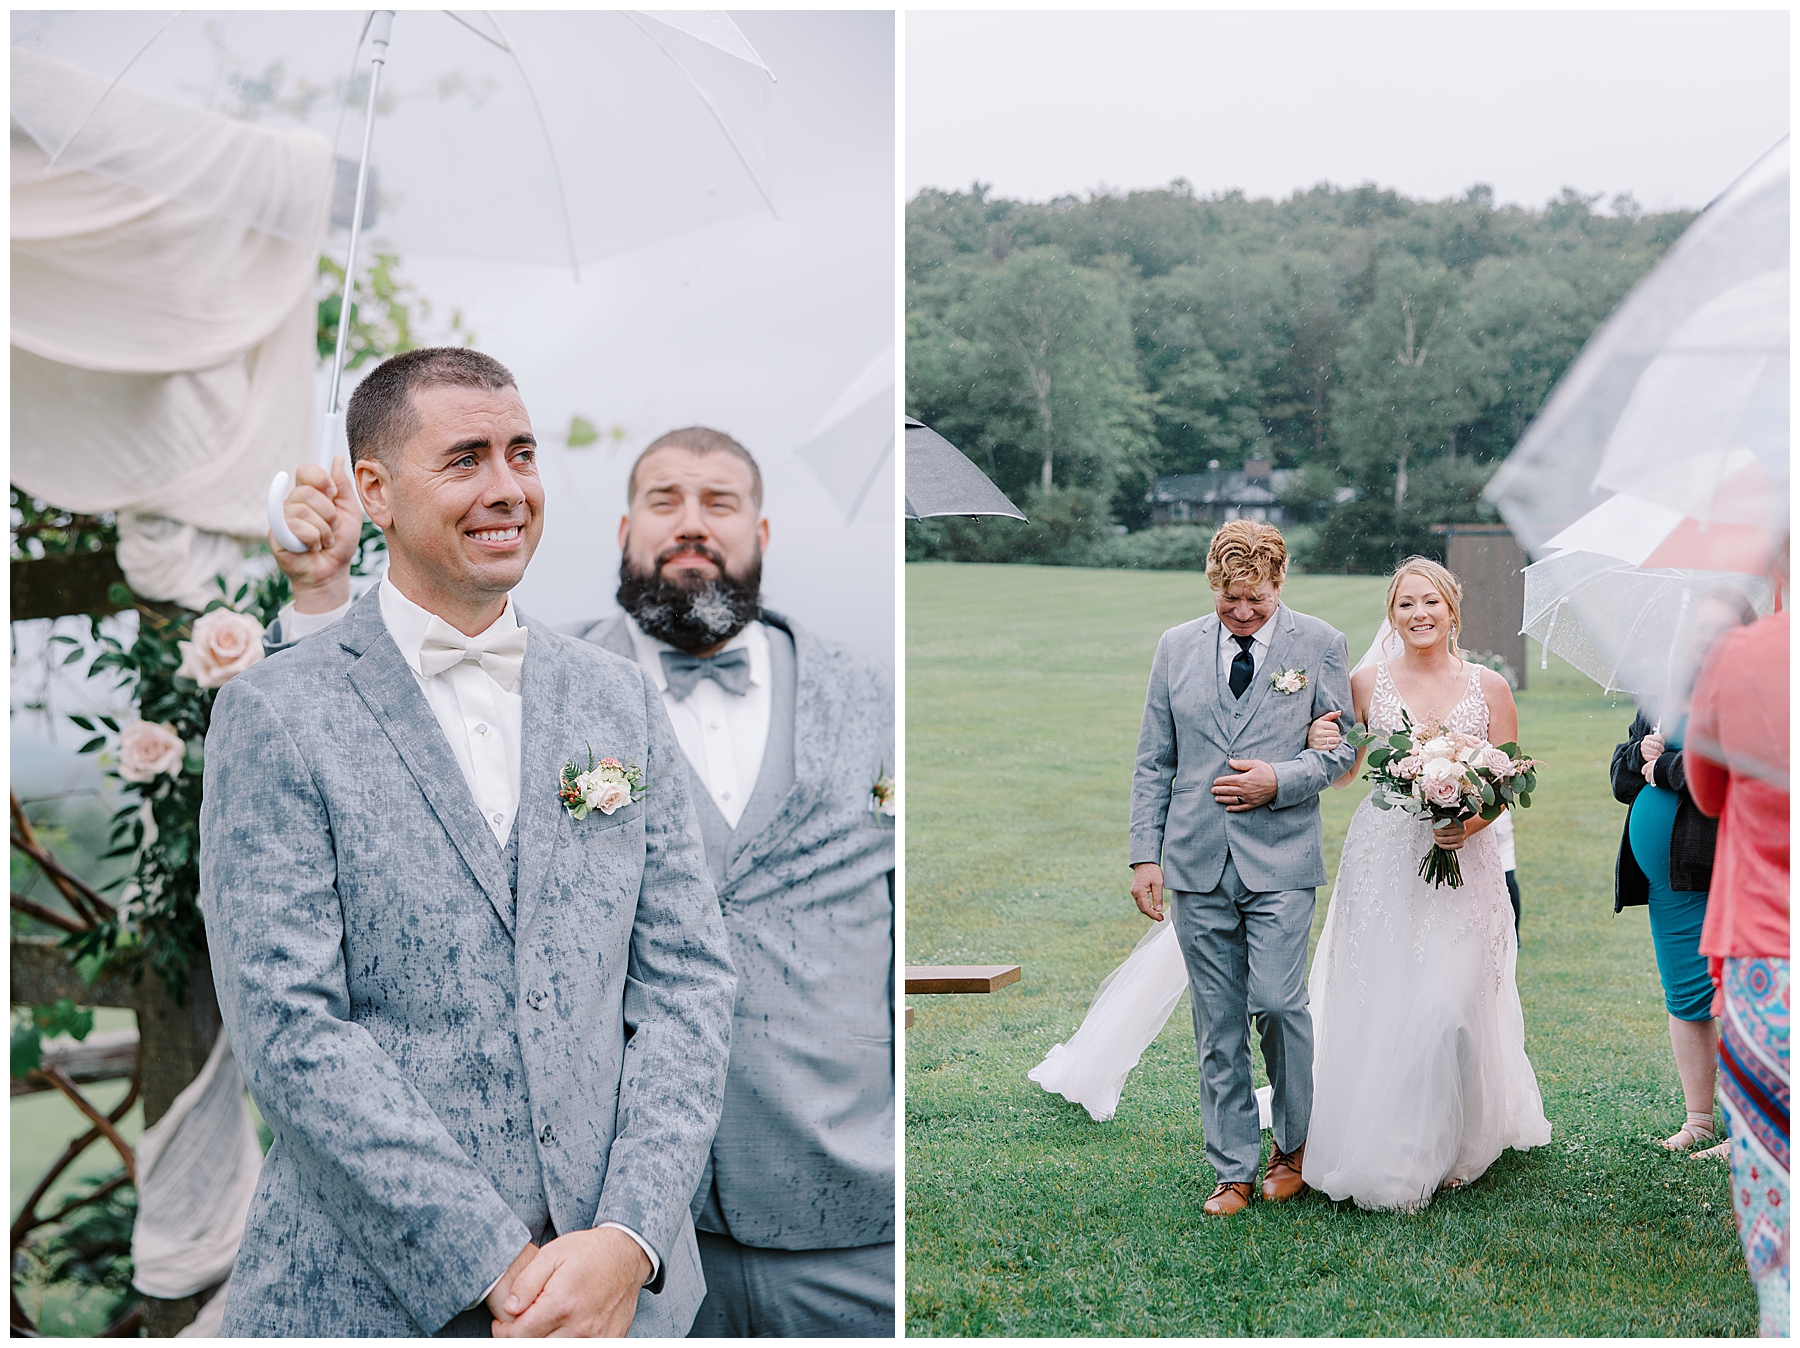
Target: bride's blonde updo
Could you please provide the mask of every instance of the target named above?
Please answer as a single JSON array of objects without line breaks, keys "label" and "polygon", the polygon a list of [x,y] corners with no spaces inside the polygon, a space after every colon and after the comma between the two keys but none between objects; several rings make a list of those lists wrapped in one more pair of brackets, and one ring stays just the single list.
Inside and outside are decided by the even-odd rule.
[{"label": "bride's blonde updo", "polygon": [[1386,599],[1386,612],[1389,623],[1398,634],[1399,626],[1395,618],[1395,606],[1399,583],[1405,575],[1414,574],[1426,579],[1436,590],[1448,608],[1452,623],[1447,649],[1450,654],[1460,659],[1461,655],[1457,645],[1457,636],[1460,631],[1460,606],[1462,587],[1456,577],[1442,564],[1429,558],[1415,555],[1401,561],[1391,576]]}]

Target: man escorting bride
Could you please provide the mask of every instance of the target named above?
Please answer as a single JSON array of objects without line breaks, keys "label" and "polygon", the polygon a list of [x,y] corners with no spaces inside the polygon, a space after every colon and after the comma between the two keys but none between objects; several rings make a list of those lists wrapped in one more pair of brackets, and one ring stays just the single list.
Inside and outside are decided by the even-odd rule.
[{"label": "man escorting bride", "polygon": [[[1524,1045],[1510,902],[1495,840],[1480,818],[1439,826],[1365,799],[1353,817],[1309,984],[1301,983],[1317,885],[1325,881],[1318,793],[1353,781],[1361,766],[1337,726],[1345,709],[1378,735],[1411,722],[1502,744],[1516,736],[1517,712],[1504,678],[1463,660],[1455,646],[1461,587],[1442,565],[1417,557],[1402,563],[1388,584],[1387,621],[1368,655],[1348,679],[1345,639],[1330,626],[1279,603],[1288,559],[1275,527],[1242,519],[1221,527],[1209,550],[1207,572],[1217,612],[1164,633],[1152,669],[1131,800],[1132,895],[1145,915],[1163,922],[1166,886],[1193,1006],[1207,1156],[1219,1181],[1203,1210],[1229,1216],[1250,1203],[1261,1146],[1247,1029],[1255,1019],[1272,1088],[1269,1115],[1274,1144],[1261,1195],[1280,1202],[1312,1187],[1367,1208],[1420,1208],[1440,1189],[1472,1182],[1507,1148],[1546,1144],[1551,1132]],[[1103,985],[1081,1030],[1030,1075],[1107,1118],[1128,1070],[1162,1026],[1179,995],[1178,974],[1157,931]],[[1463,884],[1444,888],[1420,876],[1420,862],[1433,843],[1460,855]]]},{"label": "man escorting bride", "polygon": [[1280,604],[1288,553],[1277,528],[1242,519],[1222,526],[1209,547],[1207,571],[1217,611],[1164,633],[1152,665],[1131,796],[1130,854],[1133,897],[1145,915],[1162,922],[1166,885],[1188,974],[1197,1044],[1206,1152],[1220,1182],[1204,1206],[1209,1215],[1231,1215],[1249,1204],[1262,1149],[1253,1089],[1248,1024],[1255,1019],[1271,1084],[1274,1148],[1262,1186],[1263,1197],[1280,1202],[1299,1193],[1313,1094],[1313,1027],[1302,977],[1318,885],[1326,880],[1318,794],[1354,764],[1354,754],[1341,742],[1327,751],[1307,748],[1308,727],[1316,718],[1346,711],[1351,700],[1345,639],[1329,625]]}]

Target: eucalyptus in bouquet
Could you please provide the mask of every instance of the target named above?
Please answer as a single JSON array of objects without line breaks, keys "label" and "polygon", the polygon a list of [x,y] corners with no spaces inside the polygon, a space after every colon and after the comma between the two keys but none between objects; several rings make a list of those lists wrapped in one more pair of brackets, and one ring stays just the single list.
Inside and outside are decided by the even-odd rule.
[{"label": "eucalyptus in bouquet", "polygon": [[[1491,822],[1509,807],[1528,808],[1536,786],[1535,763],[1513,742],[1495,746],[1477,736],[1429,725],[1416,729],[1404,709],[1401,728],[1384,736],[1357,724],[1345,736],[1353,748],[1369,748],[1365,778],[1374,785],[1373,802],[1380,809],[1400,809],[1438,825],[1478,818]],[[1458,855],[1434,842],[1419,866],[1418,874],[1437,886],[1460,887],[1463,882]]]}]

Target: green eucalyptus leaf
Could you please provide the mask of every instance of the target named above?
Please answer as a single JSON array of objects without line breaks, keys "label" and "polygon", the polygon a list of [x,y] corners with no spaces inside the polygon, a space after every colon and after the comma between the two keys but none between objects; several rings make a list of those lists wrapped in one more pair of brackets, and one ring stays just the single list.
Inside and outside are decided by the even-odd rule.
[{"label": "green eucalyptus leaf", "polygon": [[80,754],[87,754],[95,751],[105,746],[107,739],[105,735],[98,735],[84,743],[77,751]]}]

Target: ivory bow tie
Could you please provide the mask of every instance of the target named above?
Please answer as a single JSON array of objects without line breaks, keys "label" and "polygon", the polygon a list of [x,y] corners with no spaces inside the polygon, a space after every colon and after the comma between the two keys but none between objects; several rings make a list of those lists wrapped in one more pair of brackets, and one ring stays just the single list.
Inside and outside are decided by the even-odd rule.
[{"label": "ivory bow tie", "polygon": [[464,662],[477,663],[504,691],[513,692],[521,671],[529,630],[515,623],[503,629],[496,626],[474,637],[464,635],[433,614],[428,625],[420,654],[420,671],[427,677],[434,677]]},{"label": "ivory bow tie", "polygon": [[703,678],[710,677],[725,690],[739,696],[747,695],[750,685],[750,661],[748,652],[742,647],[707,657],[666,650],[660,653],[669,692],[679,701],[686,698]]}]

